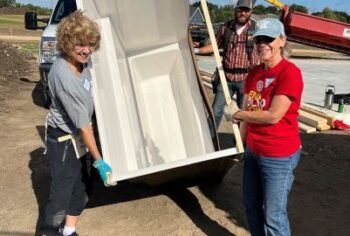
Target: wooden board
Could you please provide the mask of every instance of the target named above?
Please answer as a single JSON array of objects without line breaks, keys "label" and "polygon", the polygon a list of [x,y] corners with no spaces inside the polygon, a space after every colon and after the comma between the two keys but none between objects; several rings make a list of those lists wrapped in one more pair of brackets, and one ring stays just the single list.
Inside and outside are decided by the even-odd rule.
[{"label": "wooden board", "polygon": [[322,131],[328,130],[332,127],[330,126],[326,124],[327,125],[320,125],[316,127],[317,130]]},{"label": "wooden board", "polygon": [[319,117],[317,116],[302,110],[299,110],[299,116],[298,120],[304,123],[313,127],[316,127],[321,125],[325,125],[327,124],[327,120],[321,117]]},{"label": "wooden board", "polygon": [[210,77],[203,75],[201,77],[203,81],[207,82],[208,83],[212,83],[212,81],[211,77]]},{"label": "wooden board", "polygon": [[329,114],[326,113],[321,111],[317,110],[316,109],[306,105],[307,104],[302,104],[301,108],[299,109],[309,113],[325,119],[327,120],[327,124],[331,127],[333,127],[333,123],[335,119],[335,115]]},{"label": "wooden board", "polygon": [[[219,73],[220,81],[222,85],[224,95],[226,103],[226,105],[230,105],[231,101],[231,97],[228,88],[227,83],[222,64],[221,58],[219,52],[218,47],[215,36],[209,13],[209,11],[206,0],[200,0],[205,19],[210,39],[214,54],[214,56],[217,67]],[[244,152],[244,148],[240,133],[238,126],[238,125],[233,123],[232,125],[234,137],[235,137],[236,145],[237,149],[240,153]]]},{"label": "wooden board", "polygon": [[213,75],[213,73],[205,70],[204,69],[200,69],[200,74],[203,75],[210,77],[214,76]]},{"label": "wooden board", "polygon": [[309,133],[316,132],[316,128],[308,125],[301,122],[298,122],[299,130],[305,133]]}]

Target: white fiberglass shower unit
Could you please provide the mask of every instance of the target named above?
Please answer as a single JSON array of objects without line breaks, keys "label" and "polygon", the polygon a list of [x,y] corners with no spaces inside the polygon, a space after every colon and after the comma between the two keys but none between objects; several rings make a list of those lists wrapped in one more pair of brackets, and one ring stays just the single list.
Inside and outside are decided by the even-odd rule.
[{"label": "white fiberglass shower unit", "polygon": [[118,181],[171,170],[237,154],[237,148],[231,148],[220,151],[215,150],[211,136],[205,108],[200,92],[188,39],[189,2],[184,0],[77,0],[77,7],[99,24],[102,38],[101,47],[92,57],[91,70],[93,78],[93,92],[99,135],[103,157],[111,166],[113,170],[113,180]]}]

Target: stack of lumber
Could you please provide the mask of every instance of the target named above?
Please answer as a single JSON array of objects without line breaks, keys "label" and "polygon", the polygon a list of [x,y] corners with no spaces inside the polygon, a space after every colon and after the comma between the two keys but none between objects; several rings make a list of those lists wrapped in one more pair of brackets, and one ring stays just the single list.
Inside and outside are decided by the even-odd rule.
[{"label": "stack of lumber", "polygon": [[332,128],[333,127],[333,123],[335,119],[335,115],[334,112],[325,109],[320,107],[313,106],[306,104],[303,103],[300,108],[299,111],[299,130],[303,132],[308,133],[316,132],[316,130],[321,131],[328,130]]},{"label": "stack of lumber", "polygon": [[212,75],[214,75],[210,72],[205,70],[200,69],[200,72],[202,80],[204,85],[209,88],[212,89],[212,84],[211,79],[212,81]]}]

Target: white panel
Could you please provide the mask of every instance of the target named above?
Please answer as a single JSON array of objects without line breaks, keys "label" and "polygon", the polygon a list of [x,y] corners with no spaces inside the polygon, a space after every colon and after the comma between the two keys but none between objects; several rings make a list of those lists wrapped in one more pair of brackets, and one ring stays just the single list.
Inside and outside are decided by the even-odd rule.
[{"label": "white panel", "polygon": [[186,151],[183,141],[182,131],[178,116],[178,113],[174,97],[171,78],[174,65],[178,56],[178,48],[171,47],[169,52],[169,46],[163,52],[159,51],[143,54],[130,58],[130,69],[132,73],[133,82],[135,83],[135,93],[137,98],[138,106],[140,113],[141,122],[144,129],[144,135],[146,140],[148,153],[153,161],[152,164],[158,164],[175,160],[186,157]]},{"label": "white panel", "polygon": [[215,152],[209,132],[206,116],[195,73],[187,39],[188,10],[188,0],[117,0],[113,1],[105,0],[83,0],[82,4],[86,14],[97,21],[101,28],[102,40],[100,50],[93,55],[92,62],[92,71],[94,82],[93,90],[103,156],[106,161],[112,166],[114,180],[121,180],[208,160],[236,154],[236,149],[230,149],[223,152]]},{"label": "white panel", "polygon": [[132,115],[136,116],[136,112],[131,112],[131,107],[127,107],[127,104],[135,104],[135,100],[125,92],[124,86],[119,78],[123,75],[118,66],[114,43],[108,17],[98,20],[101,27],[102,36],[101,49],[93,56],[93,67],[92,71],[94,75],[94,99],[97,116],[102,149],[104,158],[111,164],[113,169],[122,173],[141,168],[147,163],[145,154],[143,150],[143,143],[141,138],[136,139],[133,132],[139,132],[137,119],[130,119]]},{"label": "white panel", "polygon": [[221,158],[238,154],[238,152],[236,148],[231,148],[229,149],[223,150],[215,152],[208,153],[208,154],[195,157],[188,158],[186,159],[173,162],[166,163],[162,165],[158,165],[151,167],[141,169],[137,171],[131,171],[128,173],[124,174],[120,174],[116,173],[114,177],[118,180],[123,180],[146,175],[152,174],[163,171],[181,167],[189,165],[207,161]]}]

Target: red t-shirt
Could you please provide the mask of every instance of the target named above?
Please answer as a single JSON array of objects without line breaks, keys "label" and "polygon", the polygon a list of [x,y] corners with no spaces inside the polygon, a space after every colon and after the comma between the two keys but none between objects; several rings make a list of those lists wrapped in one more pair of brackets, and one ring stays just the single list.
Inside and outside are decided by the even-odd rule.
[{"label": "red t-shirt", "polygon": [[288,60],[284,59],[279,64],[268,70],[263,69],[262,65],[255,67],[249,74],[246,80],[244,91],[248,96],[247,111],[258,111],[267,110],[270,106],[273,96],[278,95],[286,95],[291,99],[292,103],[284,116],[277,124],[259,124],[247,123],[246,141],[249,148],[258,155],[272,157],[283,157],[288,156],[297,151],[301,144],[298,127],[298,110],[300,106],[303,83],[302,77],[300,69]]}]

